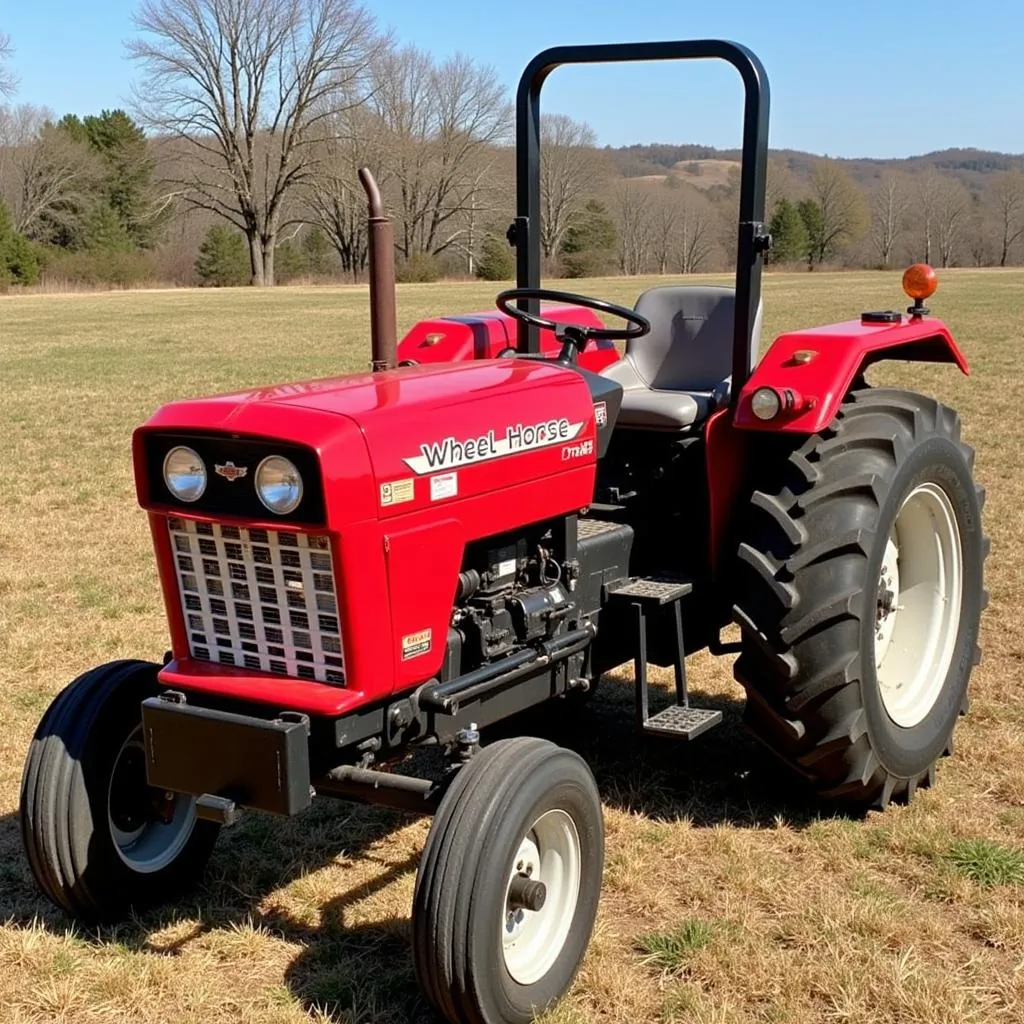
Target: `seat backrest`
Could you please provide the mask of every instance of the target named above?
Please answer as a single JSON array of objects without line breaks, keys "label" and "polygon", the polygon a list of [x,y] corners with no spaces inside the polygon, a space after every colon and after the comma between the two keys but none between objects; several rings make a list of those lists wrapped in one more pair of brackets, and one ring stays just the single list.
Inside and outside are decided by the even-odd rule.
[{"label": "seat backrest", "polygon": [[[669,285],[652,288],[642,293],[634,308],[651,322],[651,334],[628,342],[625,357],[648,387],[660,390],[712,391],[730,376],[735,309],[735,293],[732,287],[705,285]],[[750,368],[756,363],[760,338],[762,309],[760,304],[754,325]]]}]

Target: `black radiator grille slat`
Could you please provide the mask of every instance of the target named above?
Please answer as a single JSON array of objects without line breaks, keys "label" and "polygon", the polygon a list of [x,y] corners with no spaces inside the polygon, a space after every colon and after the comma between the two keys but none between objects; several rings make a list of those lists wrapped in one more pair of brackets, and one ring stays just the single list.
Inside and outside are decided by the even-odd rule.
[{"label": "black radiator grille slat", "polygon": [[329,536],[262,530],[193,521],[174,516],[167,519],[175,558],[180,597],[189,632],[190,650],[195,659],[342,686],[345,680]]}]

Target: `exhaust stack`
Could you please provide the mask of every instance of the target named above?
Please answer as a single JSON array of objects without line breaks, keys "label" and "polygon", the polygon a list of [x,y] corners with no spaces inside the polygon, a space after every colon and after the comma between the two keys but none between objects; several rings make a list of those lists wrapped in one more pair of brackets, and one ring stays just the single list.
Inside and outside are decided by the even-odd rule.
[{"label": "exhaust stack", "polygon": [[379,189],[370,168],[359,168],[358,175],[368,199],[370,312],[371,316],[371,368],[374,372],[395,367],[397,340],[395,286],[394,239],[392,222],[385,216]]}]

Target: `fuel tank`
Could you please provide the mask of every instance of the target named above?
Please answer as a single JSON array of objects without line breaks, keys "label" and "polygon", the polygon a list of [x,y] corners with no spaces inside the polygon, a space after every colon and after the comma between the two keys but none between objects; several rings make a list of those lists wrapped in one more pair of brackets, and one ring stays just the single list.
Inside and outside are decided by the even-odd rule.
[{"label": "fuel tank", "polygon": [[[476,313],[444,316],[416,323],[398,343],[397,356],[400,365],[404,363],[418,364],[494,358],[515,347],[517,339],[517,324],[513,317],[492,309]],[[576,305],[544,305],[543,316],[555,322],[602,328],[606,326],[593,310]],[[579,356],[579,366],[596,373],[620,358],[614,343],[608,340],[590,341]],[[551,330],[539,330],[539,352],[554,360],[563,346]]]}]

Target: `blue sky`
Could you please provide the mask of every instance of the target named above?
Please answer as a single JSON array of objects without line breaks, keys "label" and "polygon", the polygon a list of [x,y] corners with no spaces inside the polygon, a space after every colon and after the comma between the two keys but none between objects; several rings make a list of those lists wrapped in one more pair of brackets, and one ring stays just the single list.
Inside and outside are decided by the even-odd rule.
[{"label": "blue sky", "polygon": [[[367,0],[367,6],[402,39],[441,55],[462,50],[493,66],[511,88],[533,53],[553,44],[718,36],[747,43],[765,62],[772,85],[772,145],[840,156],[905,156],[958,145],[1020,153],[1024,151],[1024,7],[1018,0],[718,0],[513,0],[506,4],[477,0]],[[693,142],[727,147],[738,143],[740,87],[728,67],[663,65],[560,71],[545,86],[544,107],[591,122],[603,143]],[[124,59],[122,42],[131,36],[134,0],[0,0],[0,30],[10,34],[16,47],[14,69],[22,81],[16,100],[82,114],[127,103],[134,67]]]}]

